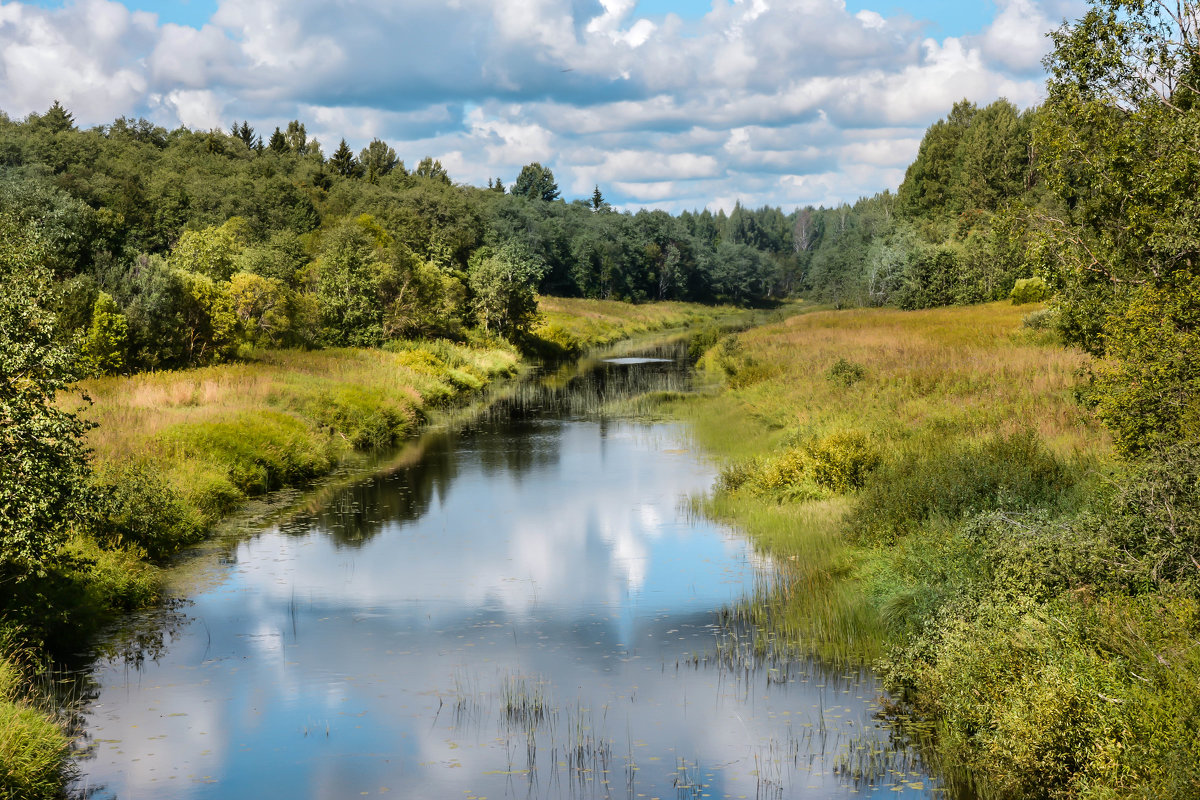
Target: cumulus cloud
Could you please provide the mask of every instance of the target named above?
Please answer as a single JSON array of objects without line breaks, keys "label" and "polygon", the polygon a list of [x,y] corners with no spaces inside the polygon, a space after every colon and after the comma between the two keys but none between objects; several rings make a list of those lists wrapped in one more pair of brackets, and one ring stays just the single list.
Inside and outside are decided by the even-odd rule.
[{"label": "cumulus cloud", "polygon": [[0,0],[0,108],[15,116],[43,110],[59,98],[85,123],[104,123],[116,116],[144,114],[163,124],[205,128],[247,118],[263,132],[298,117],[327,145],[344,137],[357,149],[374,137],[387,139],[409,163],[429,154],[442,159],[457,180],[480,182],[499,174],[511,181],[524,162],[539,161],[554,168],[561,186],[579,195],[597,183],[619,206],[720,207],[728,203],[796,205],[847,200],[896,185],[927,127],[963,96],[983,104],[1002,96],[1024,106],[1040,100],[1046,31],[1078,12],[1082,0],[1000,0],[991,24],[971,35],[930,40],[910,15],[878,9],[850,13],[842,0],[716,0],[700,18],[638,15],[636,0],[346,0],[221,0],[211,21],[198,28],[168,23],[110,0],[74,0],[58,10]]}]

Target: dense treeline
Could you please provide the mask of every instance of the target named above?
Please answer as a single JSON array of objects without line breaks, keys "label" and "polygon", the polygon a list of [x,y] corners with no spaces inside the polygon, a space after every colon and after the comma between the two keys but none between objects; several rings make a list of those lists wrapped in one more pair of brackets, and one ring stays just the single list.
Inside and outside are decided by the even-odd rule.
[{"label": "dense treeline", "polygon": [[439,162],[426,158],[410,171],[387,144],[377,139],[355,156],[343,140],[328,158],[298,120],[264,140],[244,121],[225,132],[166,131],[143,120],[122,120],[84,131],[58,103],[17,123],[0,115],[0,214],[13,229],[35,229],[61,292],[54,306],[65,329],[83,331],[94,370],[111,372],[213,364],[252,347],[374,345],[402,336],[460,336],[471,327],[519,338],[533,316],[533,292],[612,299],[753,302],[786,294],[794,287],[796,266],[787,219],[778,211],[685,214],[676,217],[659,211],[616,213],[597,188],[590,200],[563,202],[550,169],[531,163],[508,190],[500,179],[485,189],[454,184]]},{"label": "dense treeline", "polygon": [[965,99],[928,130],[898,192],[887,191],[837,208],[803,209],[794,214],[793,238],[804,277],[804,288],[815,298],[839,305],[889,305],[910,309],[980,302],[1007,298],[1017,280],[1040,274],[1029,212],[1047,202],[1039,175],[1031,136],[1042,110],[1020,111],[1004,98],[981,108]]}]

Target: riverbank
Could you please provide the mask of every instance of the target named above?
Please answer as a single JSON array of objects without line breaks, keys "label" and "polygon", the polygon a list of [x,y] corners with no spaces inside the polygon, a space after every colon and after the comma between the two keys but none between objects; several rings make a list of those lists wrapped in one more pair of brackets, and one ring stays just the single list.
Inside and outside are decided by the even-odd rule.
[{"label": "riverbank", "polygon": [[707,352],[700,365],[724,382],[716,394],[666,405],[670,413],[692,420],[698,442],[726,465],[714,495],[703,502],[707,513],[743,527],[786,576],[777,589],[748,603],[737,612],[762,626],[773,647],[815,654],[836,663],[877,665],[901,714],[931,734],[928,751],[952,785],[982,798],[1192,796],[1200,789],[1195,723],[1200,717],[1200,659],[1194,646],[1200,623],[1193,583],[1163,566],[1186,562],[1165,521],[1174,471],[1118,463],[1109,435],[1075,396],[1088,358],[1022,322],[1032,307],[992,304],[916,312],[872,310],[809,314],[728,337]]},{"label": "riverbank", "polygon": [[[353,454],[386,448],[415,434],[434,411],[462,403],[498,381],[514,377],[527,362],[518,350],[505,342],[394,341],[384,350],[266,351],[245,362],[190,370],[90,379],[79,386],[92,400],[79,411],[97,425],[90,434],[97,500],[92,517],[77,528],[68,545],[72,559],[42,579],[30,582],[12,605],[23,610],[18,624],[0,628],[0,774],[0,796],[37,798],[57,795],[69,745],[48,699],[35,689],[22,663],[39,664],[45,657],[17,658],[14,654],[29,646],[62,656],[76,651],[88,634],[116,614],[157,602],[163,566],[174,553],[202,539],[213,526],[253,497],[285,487],[302,486],[334,469]],[[545,318],[533,335],[555,344],[532,349],[573,354],[648,332],[721,321],[737,310],[678,303],[632,305],[614,302],[541,298]]]}]

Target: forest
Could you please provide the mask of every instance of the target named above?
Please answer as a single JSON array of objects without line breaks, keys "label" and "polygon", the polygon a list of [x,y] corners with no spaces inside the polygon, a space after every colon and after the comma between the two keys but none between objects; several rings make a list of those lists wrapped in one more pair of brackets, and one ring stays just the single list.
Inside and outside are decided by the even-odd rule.
[{"label": "forest", "polygon": [[377,139],[355,156],[343,140],[328,159],[298,120],[264,138],[243,121],[228,132],[167,131],[142,120],[119,119],[110,125],[80,131],[68,110],[57,104],[20,122],[0,117],[0,214],[6,238],[26,237],[46,252],[44,263],[56,288],[53,308],[64,332],[80,332],[95,372],[109,374],[220,363],[254,347],[378,346],[391,339],[416,336],[460,338],[471,328],[519,340],[533,315],[533,293],[606,299],[760,303],[786,296],[795,288],[797,263],[786,217],[777,210],[687,213],[674,217],[660,211],[614,212],[597,187],[592,197],[565,203],[550,169],[530,163],[509,187],[499,178],[483,189],[454,183],[438,161],[425,157],[411,171],[387,144]]}]

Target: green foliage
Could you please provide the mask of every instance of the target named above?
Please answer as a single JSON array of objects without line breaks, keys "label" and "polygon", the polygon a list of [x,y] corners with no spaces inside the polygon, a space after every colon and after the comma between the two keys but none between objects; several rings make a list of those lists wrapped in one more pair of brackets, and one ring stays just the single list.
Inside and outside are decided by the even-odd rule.
[{"label": "green foliage", "polygon": [[88,532],[104,549],[139,548],[151,559],[160,560],[201,539],[207,528],[206,521],[187,506],[175,490],[153,465],[139,461],[126,460],[105,465],[96,475],[94,493],[98,501],[87,526]]},{"label": "green foliage", "polygon": [[1009,295],[1014,305],[1021,305],[1046,301],[1048,294],[1048,287],[1045,281],[1039,277],[1024,279],[1017,279]]},{"label": "green foliage", "polygon": [[507,245],[497,249],[483,248],[474,255],[468,269],[468,284],[473,295],[472,305],[477,319],[485,332],[492,332],[516,342],[527,336],[531,327],[536,320],[537,308],[535,289],[544,269],[523,248]]},{"label": "green foliage", "polygon": [[1095,381],[1090,394],[1099,415],[1112,430],[1119,450],[1127,454],[1137,454],[1200,435],[1200,407],[1195,400],[1200,392],[1200,274],[1174,286],[1143,285],[1128,293],[1120,310],[1109,315],[1106,327],[1107,358],[1095,366]]},{"label": "green foliage", "polygon": [[767,457],[732,463],[722,471],[719,483],[721,489],[729,493],[740,493],[796,502],[823,498],[832,494],[844,494],[858,489],[865,485],[868,475],[879,465],[881,457],[878,449],[864,433],[857,431],[838,431],[820,439],[813,439]]},{"label": "green foliage", "polygon": [[69,525],[78,518],[83,505],[89,468],[82,439],[88,425],[76,415],[59,407],[56,396],[68,392],[80,369],[76,351],[60,342],[54,316],[40,304],[51,279],[42,264],[42,246],[35,233],[0,214],[0,575],[7,581],[22,581],[43,572],[58,555]]},{"label": "green foliage", "polygon": [[1117,491],[1110,520],[1114,542],[1135,565],[1128,569],[1157,586],[1165,584],[1186,587],[1194,597],[1200,597],[1200,458],[1200,442],[1193,438],[1165,449],[1140,461]]},{"label": "green foliage", "polygon": [[858,431],[840,431],[806,446],[805,451],[808,461],[808,470],[817,485],[836,493],[846,493],[863,487],[869,474],[879,465],[881,458],[879,451],[866,434]]},{"label": "green foliage", "polygon": [[215,281],[227,281],[235,271],[237,259],[244,250],[247,232],[245,220],[235,217],[218,227],[209,227],[199,231],[185,231],[172,251],[168,259],[168,265],[176,270],[202,274]]},{"label": "green foliage", "polygon": [[884,465],[879,474],[860,495],[852,516],[851,529],[866,539],[887,540],[932,520],[956,520],[993,509],[1018,510],[1053,504],[1072,484],[1071,472],[1053,455],[1047,451],[1033,432],[1025,431],[1009,435],[998,435],[976,444],[957,446],[927,441],[911,447]]},{"label": "green foliage", "polygon": [[826,372],[826,379],[835,384],[847,388],[865,379],[867,375],[866,368],[861,364],[839,357]]},{"label": "green foliage", "polygon": [[118,307],[112,297],[106,293],[99,292],[92,310],[92,321],[82,347],[83,356],[88,360],[92,372],[103,375],[120,373],[124,370],[128,333],[128,324],[125,316],[119,313]]},{"label": "green foliage", "polygon": [[559,197],[559,191],[552,170],[535,162],[523,167],[511,191],[513,195],[521,196],[544,201],[553,201]]}]

